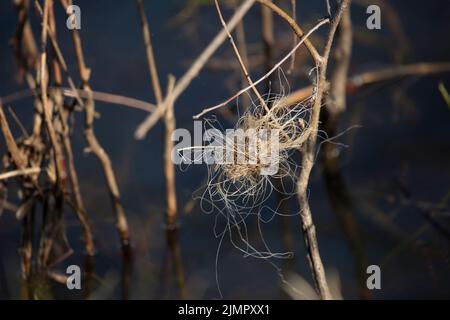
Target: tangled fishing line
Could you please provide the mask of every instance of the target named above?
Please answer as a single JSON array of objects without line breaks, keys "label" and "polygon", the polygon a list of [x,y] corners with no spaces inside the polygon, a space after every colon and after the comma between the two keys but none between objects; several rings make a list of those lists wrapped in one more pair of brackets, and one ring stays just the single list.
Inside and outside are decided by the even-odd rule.
[{"label": "tangled fishing line", "polygon": [[[220,121],[215,116],[203,120],[204,141],[210,141],[210,144],[181,149],[177,151],[194,150],[194,160],[215,158],[215,161],[206,161],[208,173],[207,182],[197,193],[202,210],[206,213],[216,213],[214,229],[215,236],[220,239],[217,257],[224,238],[228,236],[232,245],[246,256],[263,259],[278,258],[284,259],[293,257],[291,252],[272,252],[264,238],[260,223],[268,223],[277,215],[298,215],[279,212],[278,208],[271,208],[268,202],[271,195],[275,192],[284,197],[283,202],[295,194],[296,180],[299,168],[292,156],[308,138],[312,130],[309,125],[311,110],[315,97],[315,90],[307,99],[292,105],[286,105],[285,101],[286,93],[282,84],[284,76],[280,68],[279,75],[281,92],[279,94],[269,93],[263,98],[270,107],[268,111],[260,104],[252,103],[238,118],[232,132],[241,134],[227,135],[220,134],[225,131]],[[252,217],[257,221],[259,246],[250,239],[247,224]],[[274,165],[276,170],[270,167]],[[274,137],[273,132],[277,133]]]}]

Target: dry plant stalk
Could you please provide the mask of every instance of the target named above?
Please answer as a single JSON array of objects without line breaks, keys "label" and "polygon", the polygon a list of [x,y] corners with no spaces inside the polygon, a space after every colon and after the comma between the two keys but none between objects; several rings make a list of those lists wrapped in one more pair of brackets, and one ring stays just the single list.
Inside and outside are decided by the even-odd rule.
[{"label": "dry plant stalk", "polygon": [[[88,97],[84,104],[85,120],[85,125],[84,134],[90,150],[99,160],[102,166],[115,212],[116,225],[121,241],[123,247],[125,248],[129,246],[130,239],[127,219],[120,198],[120,193],[112,166],[111,160],[98,141],[94,131],[95,102],[94,101],[92,91],[89,84],[90,71],[86,66],[80,37],[78,32],[75,28],[72,32],[72,38],[80,76],[82,81],[82,89],[87,92]],[[71,0],[59,0],[66,11],[68,6],[71,5]]]},{"label": "dry plant stalk", "polygon": [[[178,97],[184,92],[191,82],[198,74],[221,44],[227,39],[227,33],[223,28],[205,49],[181,78],[177,82],[173,91],[173,100],[175,104]],[[167,102],[167,97],[158,108],[159,109],[150,115],[140,124],[135,132],[135,137],[138,139],[143,139],[147,133],[164,113]],[[227,24],[228,30],[231,32],[242,19],[246,13],[250,10],[256,0],[246,0],[236,11],[232,18],[231,18]]]},{"label": "dry plant stalk", "polygon": [[[95,248],[91,224],[89,220],[81,194],[78,177],[75,165],[69,126],[67,122],[70,116],[70,112],[64,108],[64,104],[63,93],[61,88],[62,80],[61,67],[67,75],[68,82],[73,90],[75,89],[74,82],[68,73],[67,66],[57,43],[56,32],[56,27],[53,2],[50,7],[50,17],[48,33],[51,40],[53,52],[53,72],[55,76],[55,82],[56,88],[51,92],[53,100],[58,112],[60,128],[60,134],[65,153],[69,171],[69,180],[75,204],[75,211],[83,229],[84,238],[86,253],[90,256],[95,255]],[[77,94],[77,100],[81,100]]]},{"label": "dry plant stalk", "polygon": [[[55,83],[55,87],[50,90],[51,101],[54,105],[57,115],[55,122],[59,129],[59,135],[62,142],[64,151],[69,169],[69,180],[74,200],[74,209],[83,228],[84,238],[86,253],[91,256],[95,254],[95,248],[93,239],[92,228],[89,221],[81,194],[74,159],[70,137],[70,130],[68,122],[71,112],[64,105],[62,82],[61,68],[66,76],[72,92],[74,92],[74,97],[79,104],[83,105],[74,83],[68,71],[67,65],[58,44],[56,36],[56,27],[55,22],[53,0],[49,6],[49,18],[47,32],[51,42],[53,55],[52,64],[52,69]],[[36,0],[35,7],[42,19],[44,16],[44,11]]]},{"label": "dry plant stalk", "polygon": [[268,113],[269,109],[261,95],[257,89],[253,84],[246,66],[231,34],[223,17],[219,4],[218,0],[215,0],[215,4],[218,15],[223,28],[226,32],[227,36],[235,54],[241,68],[243,74],[247,80],[253,91],[257,97],[260,103]]},{"label": "dry plant stalk", "polygon": [[[291,0],[292,15],[292,19],[297,25],[297,9],[296,0]],[[287,72],[288,75],[292,74],[294,70],[295,66],[295,55],[294,55],[291,57],[291,61],[290,66]],[[294,48],[297,43],[298,38],[296,34],[294,34],[293,37],[293,44]]]},{"label": "dry plant stalk", "polygon": [[[256,1],[270,9],[288,23],[299,38],[302,38],[305,34],[303,31],[293,18],[292,18],[284,11],[271,1],[269,0],[256,0]],[[306,47],[310,53],[315,62],[320,61],[322,58],[315,47],[307,37],[304,41]]]},{"label": "dry plant stalk", "polygon": [[165,135],[164,160],[164,171],[166,179],[167,214],[167,218],[166,222],[169,229],[173,229],[176,228],[177,204],[175,182],[175,169],[172,160],[172,152],[174,145],[172,139],[172,135],[176,128],[173,99],[173,91],[175,84],[175,78],[171,75],[169,75],[167,92],[168,102],[164,117]]},{"label": "dry plant stalk", "polygon": [[351,0],[341,0],[338,11],[333,19],[326,43],[322,59],[318,62],[319,74],[317,85],[317,90],[311,116],[310,124],[312,131],[307,141],[302,147],[302,161],[301,165],[302,169],[297,182],[297,194],[301,209],[302,227],[305,237],[305,241],[312,270],[315,282],[319,295],[323,299],[333,299],[330,291],[325,274],[318,246],[315,227],[308,201],[307,189],[308,187],[310,174],[315,160],[315,150],[322,100],[326,85],[326,75],[329,57],[334,37],[342,16],[349,6]]},{"label": "dry plant stalk", "polygon": [[[365,86],[402,77],[418,75],[427,75],[446,72],[450,71],[450,62],[438,62],[436,63],[416,63],[405,65],[393,66],[374,71],[369,71],[353,75],[345,81],[345,88],[347,93],[351,93]],[[294,104],[305,99],[312,94],[315,86],[311,85],[297,90],[291,93],[280,101],[285,107]],[[327,82],[325,91],[328,91],[330,84]]]},{"label": "dry plant stalk", "polygon": [[330,92],[327,104],[327,111],[335,117],[346,109],[346,88],[348,77],[348,73],[350,62],[353,39],[352,23],[350,13],[350,8],[348,8],[343,14],[338,28],[339,32],[335,49],[333,51],[334,70],[330,79]]},{"label": "dry plant stalk", "polygon": [[43,14],[42,24],[41,45],[40,68],[40,78],[41,98],[44,114],[45,123],[54,153],[54,159],[58,183],[57,186],[57,192],[61,193],[63,188],[62,184],[64,183],[66,176],[63,167],[64,162],[61,147],[57,138],[55,130],[53,126],[52,113],[51,107],[48,102],[47,89],[48,83],[47,62],[47,36],[49,13],[49,8],[51,0],[45,0]]},{"label": "dry plant stalk", "polygon": [[148,66],[151,77],[155,99],[158,106],[162,103],[162,96],[157,69],[155,61],[152,43],[150,33],[148,21],[146,16],[144,7],[143,0],[136,0],[141,21],[141,26],[144,42],[145,47]]},{"label": "dry plant stalk", "polygon": [[[332,299],[319,250],[314,223],[308,201],[307,192],[310,174],[315,160],[315,148],[317,137],[320,113],[323,96],[328,87],[326,77],[328,61],[337,27],[344,12],[348,10],[349,0],[343,0],[340,4],[337,14],[332,21],[324,52],[321,56],[314,46],[308,39],[309,35],[327,21],[327,19],[318,24],[309,32],[305,34],[294,20],[280,8],[268,0],[256,0],[263,5],[272,10],[289,23],[296,34],[301,38],[299,43],[272,69],[261,78],[248,87],[243,89],[222,103],[205,109],[193,118],[198,118],[209,112],[217,109],[225,105],[270,76],[278,68],[304,43],[315,62],[318,74],[317,82],[313,91],[313,104],[307,134],[302,134],[299,143],[294,146],[301,149],[302,153],[301,173],[297,181],[297,196],[301,207],[300,216],[309,260],[317,291],[321,299]],[[237,168],[235,164],[231,172],[225,167],[225,178],[219,181],[230,181],[234,184],[240,176],[244,177],[238,186],[258,183],[248,178],[255,176],[255,167]],[[265,126],[268,120],[278,119],[274,115],[267,114],[268,119],[258,117],[255,119],[251,117],[247,118],[244,115],[243,126],[247,124],[261,119]],[[277,124],[283,128],[285,119],[281,118]],[[226,188],[222,195],[227,200]],[[282,138],[288,133],[281,131]],[[233,195],[244,191],[236,190]],[[247,190],[252,190],[254,186],[250,186]],[[240,171],[235,174],[235,170]]]},{"label": "dry plant stalk", "polygon": [[[279,104],[280,98],[276,96],[266,101],[272,106],[268,112],[261,106],[253,106],[238,120],[235,129],[247,134],[243,139],[227,137],[222,142],[217,136],[214,140],[222,145],[207,146],[202,148],[202,158],[213,150],[215,155],[219,155],[218,161],[208,167],[209,171],[209,177],[206,189],[204,194],[209,202],[222,213],[229,212],[230,220],[230,226],[238,226],[248,213],[261,207],[271,192],[277,188],[271,183],[273,178],[280,179],[284,178],[291,179],[295,171],[295,165],[290,159],[293,152],[298,149],[298,146],[303,144],[310,134],[310,129],[306,120],[309,116],[309,109],[313,99],[307,99],[287,109]],[[266,175],[261,173],[268,172],[275,163],[279,170],[273,175]],[[215,126],[215,121],[206,120],[211,129],[218,130]],[[229,162],[224,160],[230,152],[235,161]],[[187,149],[198,149],[198,147],[192,147]],[[251,253],[258,255],[257,251]],[[277,135],[271,136],[276,131]]]},{"label": "dry plant stalk", "polygon": [[[273,12],[268,8],[264,6],[261,6],[261,11],[262,39],[264,48],[265,64],[265,72],[269,72],[273,66],[274,62],[273,63],[275,52],[274,48],[275,42],[274,35],[274,31]],[[267,79],[265,88],[265,92],[268,93],[271,91],[271,83],[273,83],[273,75]],[[291,55],[295,57],[295,54]]]},{"label": "dry plant stalk", "polygon": [[[244,22],[240,21],[236,27],[236,33],[237,45],[238,49],[241,54],[243,63],[249,71],[250,72],[249,68],[250,68],[249,62],[248,49],[247,47]],[[242,102],[243,110],[247,110],[250,104],[250,99],[248,96],[244,96]],[[244,75],[242,75],[241,88],[246,87],[247,80]],[[238,5],[238,1],[235,0],[233,4],[235,7]]]},{"label": "dry plant stalk", "polygon": [[247,86],[248,87],[242,89],[233,95],[223,102],[219,104],[204,109],[199,113],[193,116],[194,119],[198,119],[210,112],[223,107],[243,94],[252,88],[252,87],[257,85],[269,78],[272,74],[280,68],[282,64],[288,60],[291,55],[295,53],[298,48],[307,40],[309,36],[325,24],[329,23],[329,19],[324,19],[316,24],[309,32],[304,35],[296,46],[282,59],[270,70],[263,76],[251,85]]},{"label": "dry plant stalk", "polygon": [[[168,86],[166,96],[166,101],[167,105],[164,112],[165,141],[164,148],[164,171],[166,182],[166,201],[167,205],[166,220],[167,226],[170,230],[176,228],[177,205],[175,183],[175,171],[171,156],[173,147],[172,134],[176,128],[174,113],[173,109],[174,105],[173,92],[175,84],[175,78],[171,74],[168,78]],[[161,89],[159,78],[154,56],[153,48],[151,40],[148,21],[145,13],[143,1],[141,0],[136,0],[137,5],[141,21],[141,25],[147,59],[148,66],[157,105],[157,112],[161,112],[163,104]]]},{"label": "dry plant stalk", "polygon": [[[86,91],[79,89],[73,89],[70,87],[58,87],[64,97],[72,98],[76,99],[80,106],[84,105],[81,98],[87,98],[92,96],[94,100],[98,101],[105,102],[112,104],[124,106],[140,110],[147,112],[153,112],[157,109],[155,105],[142,100],[137,99],[130,97],[115,94],[106,92],[96,91],[91,91],[90,94]],[[2,97],[4,104],[7,104],[15,102],[19,100],[34,96],[35,94],[35,90],[29,89],[24,89],[26,90],[21,90]],[[58,57],[58,61],[65,61],[63,57],[62,60]]]}]

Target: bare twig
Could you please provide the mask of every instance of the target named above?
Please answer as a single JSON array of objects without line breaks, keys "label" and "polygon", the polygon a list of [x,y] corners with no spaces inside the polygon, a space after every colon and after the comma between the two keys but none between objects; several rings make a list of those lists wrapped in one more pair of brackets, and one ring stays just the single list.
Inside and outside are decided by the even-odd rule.
[{"label": "bare twig", "polygon": [[[69,86],[73,93],[73,96],[76,100],[79,105],[83,107],[83,103],[79,96],[77,92],[78,92],[74,82],[72,78],[69,73],[67,64],[59,47],[58,42],[56,36],[56,31],[52,28],[50,23],[49,29],[47,27],[48,36],[50,39],[54,53],[56,57],[60,67],[62,68],[66,75]],[[36,0],[35,6],[42,19],[43,15],[43,11],[41,7]],[[58,78],[60,78],[60,72],[58,72],[58,76],[56,76],[58,85]]]},{"label": "bare twig", "polygon": [[47,73],[47,62],[46,64],[47,55],[46,51],[47,45],[47,36],[49,13],[49,8],[51,0],[45,0],[43,13],[41,41],[40,70],[40,77],[41,99],[43,107],[44,119],[54,154],[54,159],[58,182],[58,192],[62,192],[63,184],[66,177],[65,172],[63,167],[64,163],[62,150],[57,137],[53,124],[51,107],[48,102],[47,89],[48,74]]},{"label": "bare twig", "polygon": [[[257,0],[258,2],[267,7],[277,14],[282,18],[288,23],[299,38],[302,38],[305,34],[293,18],[292,18],[284,11],[271,1],[267,0]],[[304,42],[306,47],[310,53],[314,60],[316,64],[320,62],[322,58],[315,47],[309,39],[305,39]],[[294,48],[296,47],[298,46],[294,46]]]},{"label": "bare twig", "polygon": [[146,16],[144,7],[143,0],[136,0],[140,16],[141,21],[141,25],[142,31],[146,53],[147,61],[152,82],[154,92],[157,105],[161,105],[162,101],[162,96],[157,69],[155,61],[153,49],[151,39],[148,21]]},{"label": "bare twig", "polygon": [[[297,90],[288,95],[288,96],[281,98],[278,104],[281,107],[288,107],[294,105],[295,105],[299,102],[306,99],[312,95],[314,94],[315,86],[311,85]],[[329,88],[329,84],[328,81],[325,85],[325,90],[326,92]]]},{"label": "bare twig", "polygon": [[[64,96],[74,98],[78,97],[87,99],[85,98],[91,97],[97,101],[106,102],[111,104],[122,105],[128,107],[137,109],[149,112],[153,112],[157,109],[155,105],[142,100],[137,99],[129,97],[105,92],[95,91],[88,91],[77,89],[75,91],[71,88],[61,87],[62,93]],[[29,89],[25,89],[8,95],[1,98],[4,104],[8,104],[27,98],[31,97],[35,95],[36,90]],[[49,90],[54,88],[52,87],[48,87]],[[83,101],[80,106],[84,105]]]},{"label": "bare twig", "polygon": [[[265,64],[265,68],[264,72],[268,72],[273,67],[274,61],[274,51],[275,45],[274,32],[273,13],[271,9],[265,6],[261,6],[261,24],[262,40],[264,48]],[[265,92],[268,93],[271,91],[271,84],[273,80],[273,75],[267,79],[266,84]],[[295,57],[295,54],[291,55]]]},{"label": "bare twig", "polygon": [[[173,92],[173,100],[175,104],[177,99],[184,91],[198,74],[214,53],[227,38],[226,30],[222,29],[205,49],[191,66],[175,85]],[[161,112],[155,112],[151,115],[139,125],[135,133],[136,139],[143,139],[147,133],[163,114],[166,107],[168,96],[161,105],[163,106]],[[231,18],[227,24],[228,30],[232,31],[252,6],[256,0],[246,0],[236,11],[232,18]]]},{"label": "bare twig", "polygon": [[339,26],[339,34],[338,34],[336,47],[333,52],[334,68],[330,81],[330,94],[327,103],[327,111],[335,117],[336,116],[344,111],[346,107],[346,87],[352,47],[352,39],[353,35],[352,30],[352,24],[350,14],[350,8],[344,11]]},{"label": "bare twig", "polygon": [[[172,134],[176,127],[173,106],[173,97],[172,97],[175,84],[175,78],[170,75],[168,79],[167,97],[167,106],[164,113],[165,138],[164,155],[164,170],[166,181],[166,200],[167,204],[166,221],[168,228],[172,229],[176,227],[177,203],[176,199],[175,178],[175,172],[171,156],[173,147]],[[153,47],[151,43],[149,27],[142,0],[137,0],[137,4],[140,15],[142,31],[144,40],[148,65],[156,100],[158,107],[158,113],[163,111],[163,105],[161,89],[159,81],[158,73],[154,57]]]},{"label": "bare twig", "polygon": [[[297,23],[297,12],[296,0],[291,0],[292,16],[292,20]],[[294,54],[291,58],[291,63],[289,68],[287,72],[288,75],[292,73],[293,73],[295,66],[295,56]],[[298,39],[298,37],[295,33],[293,36],[293,45],[295,48],[295,44],[296,46]]]},{"label": "bare twig", "polygon": [[[115,212],[116,224],[120,237],[122,245],[126,249],[129,245],[129,234],[128,225],[124,209],[120,200],[120,193],[112,166],[111,160],[98,141],[94,131],[95,104],[89,83],[90,71],[86,66],[80,37],[78,32],[75,28],[72,32],[72,37],[79,71],[82,82],[83,91],[87,91],[88,97],[85,103],[84,111],[85,113],[85,125],[84,134],[90,149],[99,160],[102,166],[107,183],[109,191]],[[71,2],[70,0],[60,0],[61,3],[65,11]]]},{"label": "bare twig", "polygon": [[64,58],[58,44],[56,34],[56,26],[54,14],[54,7],[52,2],[50,8],[50,12],[49,27],[48,31],[51,41],[54,55],[53,60],[53,70],[56,88],[50,90],[51,97],[55,106],[61,128],[60,134],[68,165],[69,175],[69,180],[75,205],[74,209],[81,224],[83,229],[84,240],[86,253],[90,256],[95,255],[95,249],[91,224],[88,217],[81,193],[78,176],[76,169],[72,146],[68,121],[71,111],[64,108],[64,102],[62,90],[62,79],[61,68],[63,69],[73,93],[78,103],[83,106],[82,101],[77,92],[76,88],[67,68]]},{"label": "bare twig", "polygon": [[[450,62],[439,62],[437,63],[416,63],[407,65],[393,66],[374,71],[370,71],[350,76],[346,83],[346,91],[351,93],[364,86],[407,76],[422,75],[426,75],[445,72],[450,72]],[[288,106],[293,105],[307,98],[313,93],[314,87],[313,85],[296,90],[278,102],[280,106]],[[329,90],[329,84],[327,83],[325,91]]]},{"label": "bare twig", "polygon": [[34,167],[36,168],[31,168],[15,170],[0,174],[0,180],[6,180],[15,177],[19,176],[23,176],[35,174],[39,173],[42,170],[38,167]]},{"label": "bare twig", "polygon": [[[304,35],[296,46],[281,60],[267,73],[257,81],[253,83],[254,87],[266,79],[282,65],[304,42],[311,34],[323,25],[329,22],[329,19],[324,19],[314,26],[308,33]],[[252,86],[251,85],[241,90],[223,102],[219,104],[205,109],[201,112],[193,117],[195,120],[210,112],[224,106],[244,93],[249,90]]]},{"label": "bare twig", "polygon": [[219,19],[223,27],[227,34],[227,36],[232,46],[234,52],[240,65],[242,72],[247,80],[253,91],[259,100],[261,104],[268,113],[269,109],[261,95],[255,86],[254,86],[246,66],[245,65],[237,47],[223,17],[219,4],[218,0],[215,0],[215,4],[219,17]]},{"label": "bare twig", "polygon": [[390,67],[375,71],[370,71],[355,75],[350,77],[349,81],[349,85],[353,87],[359,87],[361,86],[388,80],[400,77],[415,75],[424,75],[445,72],[450,72],[450,62],[438,62],[436,63],[417,63]]},{"label": "bare twig", "polygon": [[441,81],[438,86],[438,88],[444,100],[449,107],[450,107],[450,96],[445,86]]},{"label": "bare twig", "polygon": [[2,102],[0,100],[0,127],[4,137],[6,144],[7,148],[14,163],[17,169],[22,170],[26,169],[27,161],[26,157],[18,147],[12,134],[10,128],[3,110]]},{"label": "bare twig", "polygon": [[309,179],[314,162],[318,128],[323,95],[325,90],[327,66],[330,53],[336,31],[341,19],[343,12],[348,9],[350,0],[343,0],[336,15],[332,21],[323,55],[323,59],[319,66],[319,76],[317,80],[317,90],[311,116],[310,125],[312,131],[307,140],[302,147],[302,161],[301,165],[302,169],[297,182],[297,194],[301,209],[300,213],[302,226],[309,260],[318,293],[321,299],[331,299],[333,298],[330,292],[320,254],[316,234],[316,230],[313,221],[311,211],[308,200],[307,191]]},{"label": "bare twig", "polygon": [[330,0],[326,0],[326,4],[327,12],[328,17],[332,18],[331,17],[331,9]]},{"label": "bare twig", "polygon": [[389,51],[393,51],[394,55],[395,62],[404,62],[412,50],[412,46],[410,41],[407,36],[402,25],[402,21],[399,15],[396,11],[392,5],[392,2],[388,1],[380,0],[355,0],[353,4],[366,8],[370,5],[378,5],[383,13],[383,21],[387,26],[388,30],[388,34],[392,36],[390,40],[389,44],[395,41],[395,47],[389,46]]},{"label": "bare twig", "polygon": [[164,165],[164,170],[166,181],[167,212],[167,225],[170,230],[176,227],[177,205],[175,183],[175,174],[174,165],[172,161],[172,156],[173,144],[172,135],[176,127],[173,104],[173,98],[171,98],[175,83],[175,78],[170,75],[168,81],[168,86],[167,90],[168,102],[164,117],[165,133]]},{"label": "bare twig", "polygon": [[20,120],[16,113],[14,111],[11,107],[10,105],[8,108],[8,111],[13,118],[15,122],[21,131],[24,137],[28,138],[29,136],[29,135],[23,124]]}]

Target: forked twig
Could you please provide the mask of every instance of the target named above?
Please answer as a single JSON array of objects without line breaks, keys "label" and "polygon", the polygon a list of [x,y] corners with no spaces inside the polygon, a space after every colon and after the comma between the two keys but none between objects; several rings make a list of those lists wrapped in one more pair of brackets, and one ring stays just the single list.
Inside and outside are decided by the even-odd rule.
[{"label": "forked twig", "polygon": [[253,91],[266,111],[268,113],[269,109],[261,95],[253,83],[246,66],[245,65],[237,47],[233,38],[227,26],[222,14],[218,0],[215,0],[215,3],[216,9],[218,13],[219,19],[223,27],[226,32],[231,45],[240,65],[242,72],[247,80]]},{"label": "forked twig", "polygon": [[[226,32],[223,28],[205,49],[191,66],[175,85],[173,92],[173,100],[175,104],[177,99],[184,91],[198,74],[221,44],[228,38]],[[161,105],[161,112],[155,112],[146,119],[140,124],[135,132],[135,139],[143,139],[147,133],[164,113],[167,103],[167,96]],[[250,9],[256,0],[246,0],[236,11],[232,18],[231,18],[227,24],[228,30],[232,31]]]},{"label": "forked twig", "polygon": [[167,92],[168,102],[164,117],[165,135],[164,160],[164,170],[166,181],[167,212],[167,217],[166,221],[168,229],[175,229],[176,227],[177,205],[175,183],[175,172],[174,165],[172,161],[172,153],[174,145],[172,138],[172,135],[176,128],[174,113],[173,97],[172,96],[175,83],[175,78],[171,75],[169,75]]},{"label": "forked twig", "polygon": [[167,205],[166,220],[167,226],[170,230],[176,228],[177,205],[175,183],[175,171],[171,156],[173,148],[172,134],[176,128],[173,106],[173,92],[175,84],[175,78],[170,74],[168,78],[167,97],[167,107],[163,111],[163,105],[162,96],[158,73],[155,61],[152,43],[151,42],[149,26],[145,12],[143,2],[142,0],[136,0],[140,16],[142,30],[148,65],[157,104],[157,111],[154,113],[159,114],[164,111],[165,142],[164,149],[164,172],[166,180],[166,201]]},{"label": "forked twig", "polygon": [[63,165],[64,163],[62,150],[60,145],[53,125],[51,108],[48,102],[47,89],[47,82],[48,78],[47,69],[47,55],[46,51],[47,47],[47,36],[49,13],[50,0],[45,0],[42,21],[41,47],[40,64],[40,78],[41,98],[44,116],[44,121],[47,129],[54,154],[54,159],[58,182],[58,192],[62,192],[62,184],[66,177]]},{"label": "forked twig", "polygon": [[324,19],[314,26],[308,33],[303,36],[297,45],[266,74],[254,83],[239,91],[235,94],[223,102],[219,104],[205,109],[201,112],[193,117],[194,119],[198,119],[207,113],[222,107],[226,105],[253,87],[265,80],[283,64],[287,60],[288,60],[291,55],[295,53],[295,52],[305,41],[309,36],[323,25],[329,22],[329,19]]},{"label": "forked twig", "polygon": [[[91,88],[89,84],[90,71],[86,66],[80,37],[78,30],[74,29],[72,32],[72,38],[79,71],[82,82],[82,89],[88,92],[88,97],[84,105],[85,119],[85,123],[84,134],[90,149],[99,160],[102,166],[115,212],[116,224],[120,237],[123,249],[129,248],[130,240],[127,219],[120,198],[120,194],[115,175],[113,170],[111,161],[108,155],[99,143],[94,131],[95,102],[94,101]],[[71,5],[71,0],[59,0],[66,11],[70,3]]]}]

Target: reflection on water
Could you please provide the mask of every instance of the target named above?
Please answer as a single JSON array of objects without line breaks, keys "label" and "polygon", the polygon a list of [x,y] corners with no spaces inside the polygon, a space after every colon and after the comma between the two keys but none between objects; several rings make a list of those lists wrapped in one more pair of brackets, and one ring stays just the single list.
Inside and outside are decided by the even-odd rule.
[{"label": "reflection on water", "polygon": [[[450,112],[436,89],[439,81],[450,84],[449,75],[435,75],[372,86],[352,95],[346,112],[334,123],[324,122],[324,129],[332,136],[360,124],[333,142],[342,144],[324,144],[311,181],[310,198],[324,265],[339,272],[343,298],[449,298],[449,248],[448,233],[449,227],[450,135],[449,130]],[[180,216],[180,230],[172,231],[163,229],[164,195],[162,168],[162,128],[158,125],[143,142],[133,140],[133,130],[144,116],[141,112],[99,103],[98,110],[102,113],[96,128],[99,139],[110,154],[116,170],[124,204],[129,216],[133,239],[132,252],[121,251],[114,231],[110,204],[97,163],[83,153],[84,144],[81,136],[74,135],[74,152],[87,209],[94,225],[97,256],[83,257],[82,231],[75,217],[69,214],[66,223],[69,243],[75,252],[67,259],[53,267],[52,271],[63,275],[68,264],[77,264],[83,269],[82,292],[68,291],[62,282],[42,275],[21,280],[19,248],[30,244],[30,233],[22,235],[21,226],[10,212],[4,212],[0,219],[0,298],[72,299],[76,298],[151,299],[218,298],[215,263],[219,242],[214,236],[214,216],[202,213],[198,205],[188,214]],[[82,31],[89,66],[93,69],[92,86],[96,89],[152,101],[136,10],[132,1],[80,1],[85,27]],[[180,10],[179,1],[161,1],[147,10],[152,26],[156,57],[162,75],[171,72],[179,75],[220,27],[210,9],[203,6],[198,14],[207,16],[203,22],[209,26],[197,30],[195,24],[185,28],[169,26],[166,21]],[[281,280],[275,269],[265,261],[244,257],[225,240],[220,250],[217,269],[221,290],[225,298],[289,298],[281,289]],[[414,56],[402,55],[403,61],[441,61],[450,58],[448,44],[414,31],[422,28],[429,29],[430,20],[442,30],[449,30],[450,5],[444,0],[429,4],[403,4],[409,8],[394,7],[400,13],[406,34],[415,50]],[[312,284],[298,217],[277,217],[262,227],[266,241],[274,251],[293,251],[294,259],[273,261],[285,274],[296,273]],[[177,126],[192,130],[192,114],[230,94],[224,80],[226,73],[208,69],[202,72],[176,106]],[[12,7],[6,0],[0,4],[1,52],[1,96],[18,90],[10,76],[13,72],[12,56],[8,56],[7,36],[14,32],[15,20]],[[399,59],[392,44],[386,49],[370,49],[368,42],[383,39],[382,33],[356,41],[351,73],[378,65],[387,65]],[[186,172],[177,171],[177,190],[181,207],[190,200],[192,193],[204,179],[206,168],[193,166]],[[382,268],[382,291],[368,291],[365,286],[366,266],[377,263]],[[251,26],[260,18],[255,9],[247,19],[246,30],[250,42],[259,43],[259,28]],[[16,111],[26,124],[30,121],[30,100],[14,104]],[[299,205],[294,199],[281,202],[280,212],[295,212]],[[352,15],[356,26],[363,26],[364,11],[356,5]],[[70,56],[70,39],[61,34],[62,49]],[[317,14],[322,10],[309,1],[306,8]],[[248,221],[249,232],[258,232],[256,221]],[[31,213],[21,222],[26,226],[33,217]],[[190,28],[196,30],[197,40],[189,35]],[[297,78],[292,89],[306,82]],[[279,195],[273,194],[271,202],[279,203]],[[276,23],[281,32],[286,29]]]}]

